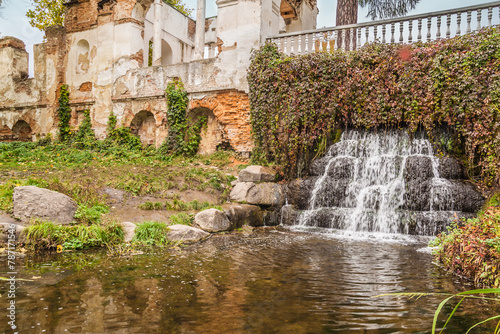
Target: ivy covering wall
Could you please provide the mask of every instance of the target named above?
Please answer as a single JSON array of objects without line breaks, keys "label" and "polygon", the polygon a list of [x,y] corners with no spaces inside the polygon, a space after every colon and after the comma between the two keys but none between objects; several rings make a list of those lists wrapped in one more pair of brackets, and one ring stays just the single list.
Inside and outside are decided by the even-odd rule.
[{"label": "ivy covering wall", "polygon": [[[274,45],[266,45],[254,53],[248,75],[250,90],[251,118],[256,148],[254,152],[254,158],[275,163],[286,178],[306,175],[310,161],[338,136],[338,131],[350,127],[381,131],[387,128],[405,128],[410,132],[425,130],[434,141],[450,152],[460,156],[466,163],[472,175],[489,185],[500,185],[500,122],[499,111],[500,89],[500,32],[498,28],[490,28],[474,34],[423,44],[404,45],[370,44],[353,52],[315,53],[306,56],[288,57],[279,53]],[[444,129],[450,134],[447,138],[436,138],[436,129]]]}]

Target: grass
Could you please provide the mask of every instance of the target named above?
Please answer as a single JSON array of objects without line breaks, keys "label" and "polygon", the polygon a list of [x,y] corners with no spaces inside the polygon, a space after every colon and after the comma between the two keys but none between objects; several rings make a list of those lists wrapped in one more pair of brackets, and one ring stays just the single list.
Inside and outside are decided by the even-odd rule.
[{"label": "grass", "polygon": [[153,203],[148,201],[144,203],[140,205],[139,204],[139,208],[143,210],[163,210],[164,206],[163,203],[159,202],[157,202]]},{"label": "grass", "polygon": [[221,210],[222,210],[221,206],[212,204],[208,203],[210,202],[206,202],[200,203],[199,201],[195,200],[194,200],[190,202],[185,202],[178,199],[173,199],[173,202],[167,201],[165,205],[166,210],[175,211],[198,211],[205,210],[211,208],[215,208]]},{"label": "grass", "polygon": [[194,221],[194,215],[190,214],[182,213],[178,213],[180,214],[176,214],[169,217],[169,220],[172,225],[183,225],[192,226],[192,224]]},{"label": "grass", "polygon": [[102,215],[109,212],[109,206],[101,204],[97,204],[89,206],[85,204],[80,204],[75,214],[74,218],[82,223],[91,224],[101,223]]},{"label": "grass", "polygon": [[122,243],[124,234],[120,226],[116,223],[112,222],[104,224],[94,224],[89,226],[83,225],[68,226],[62,225],[57,225],[50,222],[39,222],[29,226],[26,233],[27,238],[26,243],[28,247],[34,250],[49,249],[55,249],[59,248],[68,249],[82,249],[92,247],[99,247],[112,245]]},{"label": "grass", "polygon": [[151,222],[145,222],[138,224],[135,230],[136,233],[132,241],[133,244],[148,246],[154,246],[152,245],[161,246],[165,246],[169,244],[167,237],[168,228],[165,223],[159,222],[149,221]]}]

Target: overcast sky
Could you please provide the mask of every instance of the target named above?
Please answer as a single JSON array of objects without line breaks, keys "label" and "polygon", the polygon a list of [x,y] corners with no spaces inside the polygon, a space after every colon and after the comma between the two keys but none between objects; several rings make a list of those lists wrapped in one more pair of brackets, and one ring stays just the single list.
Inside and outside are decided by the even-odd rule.
[{"label": "overcast sky", "polygon": [[[0,37],[7,36],[13,36],[21,39],[26,43],[27,51],[31,54],[33,45],[42,42],[43,37],[43,33],[29,25],[28,20],[25,16],[26,11],[32,7],[30,0],[4,0],[2,7],[0,21]],[[416,9],[409,13],[409,15],[429,12],[472,5],[491,2],[487,0],[421,0]],[[335,26],[336,6],[337,0],[318,0],[319,15],[318,20],[318,28],[323,27]],[[207,0],[207,17],[217,15],[216,0]],[[367,10],[359,10],[359,22],[370,21],[366,16]],[[185,0],[185,2],[190,8],[195,8],[197,0]]]}]

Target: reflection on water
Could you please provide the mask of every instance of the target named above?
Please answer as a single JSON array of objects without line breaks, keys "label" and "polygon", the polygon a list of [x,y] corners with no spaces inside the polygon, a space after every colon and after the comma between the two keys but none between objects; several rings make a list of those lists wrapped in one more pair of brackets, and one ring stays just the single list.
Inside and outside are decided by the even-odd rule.
[{"label": "reflection on water", "polygon": [[[168,250],[127,258],[108,257],[104,251],[84,253],[69,253],[27,257],[18,265],[19,277],[27,278],[38,277],[34,282],[18,282],[17,309],[17,323],[20,333],[81,333],[365,333],[429,333],[434,311],[441,298],[425,298],[410,301],[394,297],[372,298],[380,294],[396,292],[458,292],[459,286],[432,265],[430,255],[417,252],[418,246],[399,243],[386,243],[363,241],[334,240],[319,235],[270,232],[247,235],[218,235],[201,244],[187,247],[180,251]],[[463,333],[465,327],[500,310],[481,301],[465,307],[466,312],[458,312],[448,333]],[[0,306],[4,311],[8,305],[5,296],[7,284],[2,284]],[[12,333],[4,318],[0,324],[0,332]],[[1,270],[6,273],[6,259],[2,257]]]}]

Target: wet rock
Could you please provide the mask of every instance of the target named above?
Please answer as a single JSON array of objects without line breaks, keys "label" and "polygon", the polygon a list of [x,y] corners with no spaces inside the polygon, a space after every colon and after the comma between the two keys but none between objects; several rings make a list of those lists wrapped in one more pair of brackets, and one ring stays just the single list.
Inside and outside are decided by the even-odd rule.
[{"label": "wet rock", "polygon": [[269,206],[281,206],[284,202],[284,193],[281,185],[274,183],[262,183],[256,184],[252,182],[240,182],[231,190],[230,197],[231,201],[238,202],[243,202],[250,204]]},{"label": "wet rock", "polygon": [[333,159],[331,162],[327,174],[333,179],[339,180],[344,179],[352,179],[355,168],[355,158],[351,157],[338,157]]},{"label": "wet rock", "polygon": [[275,181],[276,172],[270,168],[266,167],[258,166],[250,166],[240,171],[239,176],[239,182],[271,182]]},{"label": "wet rock", "polygon": [[310,177],[303,179],[297,179],[292,181],[285,186],[285,192],[288,203],[293,206],[300,210],[306,210],[309,205],[309,200],[311,196],[312,191],[318,178],[319,177]]},{"label": "wet rock", "polygon": [[76,203],[69,197],[63,194],[53,191],[32,186],[14,187],[13,203],[14,201],[14,216],[23,222],[27,222],[34,218],[38,218],[60,224],[70,224],[73,220],[74,215],[77,209]]},{"label": "wet rock", "polygon": [[226,231],[231,228],[231,223],[226,215],[222,212],[216,209],[212,208],[213,209],[209,209],[199,212],[195,217],[195,224],[205,231],[210,232],[217,232]]},{"label": "wet rock", "polygon": [[446,179],[464,179],[465,175],[463,166],[459,163],[457,159],[450,157],[445,157],[439,160],[439,164],[438,168],[439,176]]},{"label": "wet rock", "polygon": [[324,174],[326,166],[327,166],[328,162],[331,157],[327,156],[314,160],[311,164],[310,169],[310,175],[313,176],[320,176]]},{"label": "wet rock", "polygon": [[223,206],[224,212],[228,218],[231,223],[231,228],[239,228],[245,225],[254,226],[252,227],[260,226],[264,225],[263,219],[264,215],[260,207],[254,205],[242,204],[225,204]]},{"label": "wet rock", "polygon": [[407,212],[406,217],[402,220],[399,232],[400,233],[415,235],[422,235],[435,236],[440,233],[445,231],[446,229],[452,222],[462,218],[472,218],[476,215],[470,213],[455,211],[437,211],[433,212],[427,211],[429,212]]},{"label": "wet rock", "polygon": [[296,225],[299,223],[300,213],[301,212],[295,209],[290,205],[289,205],[282,207],[281,214],[281,225],[291,226]]},{"label": "wet rock", "polygon": [[314,207],[344,207],[346,204],[346,195],[350,182],[349,180],[345,179],[338,180],[330,177],[326,177],[324,181],[321,185],[317,194],[316,198],[314,202]]},{"label": "wet rock", "polygon": [[305,213],[302,213],[303,217],[299,217],[306,226],[312,226],[324,228],[341,229],[345,227],[345,219],[351,209],[339,208],[322,208],[320,209]]},{"label": "wet rock", "polygon": [[8,231],[11,230],[12,225],[14,225],[14,233],[15,239],[10,238],[10,242],[17,244],[24,244],[26,241],[26,237],[25,233],[26,229],[24,226],[18,224],[6,223],[0,223],[0,244],[5,244],[9,242],[9,236],[13,235]]},{"label": "wet rock", "polygon": [[404,178],[406,182],[418,179],[421,180],[425,180],[429,179],[433,177],[432,161],[429,156],[409,156],[406,161],[404,172]]},{"label": "wet rock", "polygon": [[135,235],[135,230],[136,226],[134,223],[128,222],[124,222],[119,225],[121,226],[124,233],[124,241],[127,243],[131,242],[133,238]]},{"label": "wet rock", "polygon": [[209,237],[211,233],[208,233],[200,229],[193,227],[185,225],[170,225],[167,234],[167,239],[174,242],[184,242],[188,243],[197,242],[205,239]]},{"label": "wet rock", "polygon": [[418,179],[405,182],[405,187],[406,189],[403,197],[404,203],[402,209],[408,210],[419,211],[430,211],[430,194],[431,184],[429,180],[424,181]]},{"label": "wet rock", "polygon": [[281,215],[280,211],[263,211],[263,225],[261,226],[275,226],[280,225],[281,221]]}]

